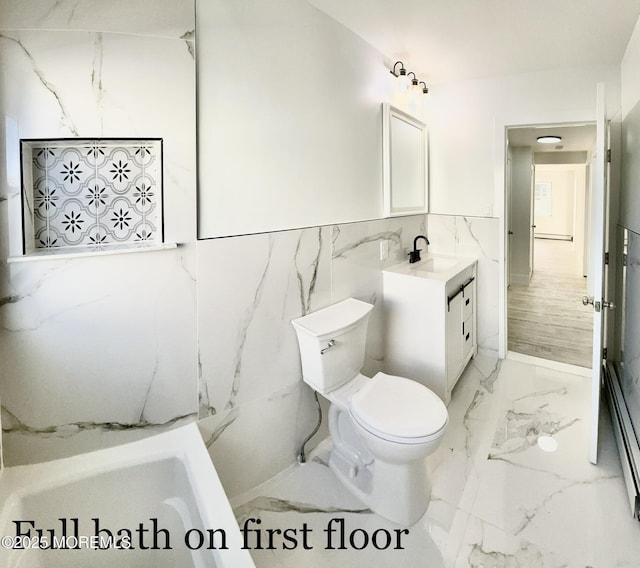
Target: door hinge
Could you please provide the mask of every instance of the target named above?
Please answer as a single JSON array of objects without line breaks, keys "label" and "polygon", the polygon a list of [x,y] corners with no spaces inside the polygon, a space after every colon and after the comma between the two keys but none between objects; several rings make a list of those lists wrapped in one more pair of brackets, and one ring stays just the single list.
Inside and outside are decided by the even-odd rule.
[{"label": "door hinge", "polygon": [[607,360],[608,352],[608,351],[607,347],[604,347],[602,351],[602,359]]},{"label": "door hinge", "polygon": [[626,267],[627,265],[627,255],[625,252],[622,257],[622,263],[623,267]]},{"label": "door hinge", "polygon": [[609,252],[605,252],[604,255],[604,263],[605,265],[609,265]]},{"label": "door hinge", "polygon": [[611,161],[611,149],[608,149],[607,152],[607,162],[610,163]]}]

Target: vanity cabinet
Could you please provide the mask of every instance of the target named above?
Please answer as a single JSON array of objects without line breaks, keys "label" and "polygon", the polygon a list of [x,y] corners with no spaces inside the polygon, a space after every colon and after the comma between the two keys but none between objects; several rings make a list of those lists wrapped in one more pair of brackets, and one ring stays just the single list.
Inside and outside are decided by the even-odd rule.
[{"label": "vanity cabinet", "polygon": [[386,323],[384,371],[388,373],[417,380],[439,395],[446,404],[450,402],[452,390],[471,358],[477,354],[476,321],[476,260],[450,257],[452,262],[442,264],[443,268],[437,272],[427,270],[429,259],[413,266],[406,263],[383,270],[383,305]]}]

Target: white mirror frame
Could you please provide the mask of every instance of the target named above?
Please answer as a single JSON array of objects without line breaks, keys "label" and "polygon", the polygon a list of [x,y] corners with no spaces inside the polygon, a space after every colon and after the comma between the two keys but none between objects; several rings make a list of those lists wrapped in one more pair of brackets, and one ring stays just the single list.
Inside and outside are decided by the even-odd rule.
[{"label": "white mirror frame", "polygon": [[[405,112],[387,103],[383,103],[383,210],[386,217],[418,214],[428,212],[427,132],[426,124]],[[403,129],[406,136],[398,137],[403,132],[397,128]]]}]

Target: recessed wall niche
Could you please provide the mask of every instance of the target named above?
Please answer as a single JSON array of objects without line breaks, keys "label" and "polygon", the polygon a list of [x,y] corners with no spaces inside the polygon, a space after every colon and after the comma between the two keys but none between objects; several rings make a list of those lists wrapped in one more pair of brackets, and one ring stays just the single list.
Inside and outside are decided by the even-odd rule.
[{"label": "recessed wall niche", "polygon": [[34,256],[150,247],[163,243],[162,159],[162,139],[83,139],[21,139],[23,252],[24,256]]}]

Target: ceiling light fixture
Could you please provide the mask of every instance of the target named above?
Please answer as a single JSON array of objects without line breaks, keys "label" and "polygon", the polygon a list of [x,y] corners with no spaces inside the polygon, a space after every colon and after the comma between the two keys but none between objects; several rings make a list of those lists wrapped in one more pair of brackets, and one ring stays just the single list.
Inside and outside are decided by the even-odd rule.
[{"label": "ceiling light fixture", "polygon": [[545,144],[553,144],[561,142],[562,138],[560,136],[554,135],[544,135],[546,136],[541,136],[537,137],[537,141],[540,143]]}]

